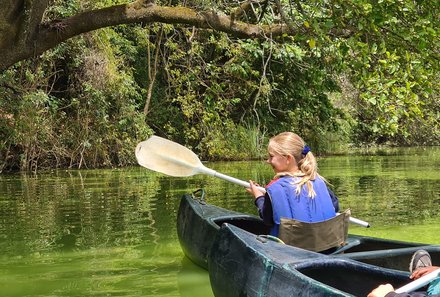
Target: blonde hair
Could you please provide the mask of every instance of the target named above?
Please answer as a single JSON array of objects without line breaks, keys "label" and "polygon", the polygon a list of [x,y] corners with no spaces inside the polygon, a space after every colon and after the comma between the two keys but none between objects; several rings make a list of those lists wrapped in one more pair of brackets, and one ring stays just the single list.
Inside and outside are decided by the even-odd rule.
[{"label": "blonde hair", "polygon": [[[298,185],[296,191],[297,196],[301,191],[303,186],[306,185],[308,192],[310,198],[314,198],[316,195],[311,181],[315,180],[318,175],[319,177],[316,158],[311,151],[304,151],[306,146],[304,140],[296,134],[292,132],[283,132],[269,139],[268,149],[269,153],[273,153],[281,155],[292,155],[297,163],[300,172],[293,174],[289,172],[279,172],[274,177],[278,177],[287,175],[301,178],[296,184]],[[303,151],[307,153],[303,155]]]}]

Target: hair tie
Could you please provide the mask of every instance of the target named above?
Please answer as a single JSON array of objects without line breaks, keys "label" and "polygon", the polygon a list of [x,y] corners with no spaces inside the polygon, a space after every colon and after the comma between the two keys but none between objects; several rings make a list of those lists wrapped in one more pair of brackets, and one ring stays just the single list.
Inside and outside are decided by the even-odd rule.
[{"label": "hair tie", "polygon": [[308,154],[306,153],[309,153],[311,150],[309,146],[305,145],[302,151],[302,153],[304,156]]}]

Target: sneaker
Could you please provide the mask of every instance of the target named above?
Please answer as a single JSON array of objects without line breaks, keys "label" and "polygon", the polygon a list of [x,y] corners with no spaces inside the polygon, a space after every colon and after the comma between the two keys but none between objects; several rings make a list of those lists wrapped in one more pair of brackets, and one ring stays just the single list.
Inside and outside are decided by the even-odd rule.
[{"label": "sneaker", "polygon": [[409,267],[409,271],[412,273],[418,269],[424,267],[432,266],[431,258],[428,252],[424,250],[418,250],[413,254]]}]

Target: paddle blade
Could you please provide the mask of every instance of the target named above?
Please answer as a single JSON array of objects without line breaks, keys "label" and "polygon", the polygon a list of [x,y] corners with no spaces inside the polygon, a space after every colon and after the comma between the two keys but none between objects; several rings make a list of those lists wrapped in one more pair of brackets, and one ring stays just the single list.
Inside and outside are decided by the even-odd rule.
[{"label": "paddle blade", "polygon": [[181,177],[194,175],[201,172],[203,170],[204,166],[196,155],[189,149],[179,144],[157,136],[152,136],[147,140],[139,143],[136,148],[135,153],[138,163],[142,166],[154,171],[160,172],[167,175]]}]

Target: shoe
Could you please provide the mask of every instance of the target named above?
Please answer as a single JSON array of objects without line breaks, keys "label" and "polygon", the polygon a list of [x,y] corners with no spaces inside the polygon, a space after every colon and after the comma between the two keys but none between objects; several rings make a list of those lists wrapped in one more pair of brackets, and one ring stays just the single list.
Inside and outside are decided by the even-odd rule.
[{"label": "shoe", "polygon": [[428,252],[424,250],[418,250],[413,254],[409,267],[409,271],[412,273],[418,269],[424,267],[432,266],[432,263],[431,258]]}]

